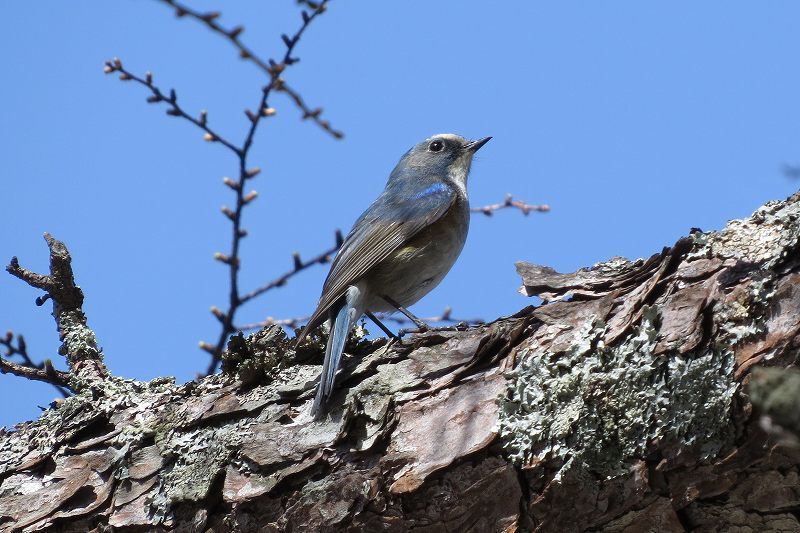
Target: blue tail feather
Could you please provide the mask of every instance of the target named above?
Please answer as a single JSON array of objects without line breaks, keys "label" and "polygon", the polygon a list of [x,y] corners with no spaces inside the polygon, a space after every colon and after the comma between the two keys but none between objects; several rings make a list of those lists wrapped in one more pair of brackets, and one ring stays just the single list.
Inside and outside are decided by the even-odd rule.
[{"label": "blue tail feather", "polygon": [[332,394],[334,386],[335,376],[341,361],[341,357],[352,325],[351,316],[352,308],[347,298],[342,298],[340,303],[332,308],[330,315],[332,320],[331,331],[327,344],[324,362],[319,384],[312,408],[312,414],[315,418],[321,416],[325,404]]}]

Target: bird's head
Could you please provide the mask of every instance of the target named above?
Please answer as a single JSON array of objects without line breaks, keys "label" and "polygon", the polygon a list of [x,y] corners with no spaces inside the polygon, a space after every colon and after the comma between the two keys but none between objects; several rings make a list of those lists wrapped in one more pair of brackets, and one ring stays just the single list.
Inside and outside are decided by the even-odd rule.
[{"label": "bird's head", "polygon": [[466,188],[466,182],[473,157],[476,151],[489,141],[492,137],[487,137],[472,142],[458,135],[446,133],[434,135],[415,145],[402,157],[394,172],[400,171],[411,170],[415,173],[421,173],[444,177],[452,181],[461,188]]}]

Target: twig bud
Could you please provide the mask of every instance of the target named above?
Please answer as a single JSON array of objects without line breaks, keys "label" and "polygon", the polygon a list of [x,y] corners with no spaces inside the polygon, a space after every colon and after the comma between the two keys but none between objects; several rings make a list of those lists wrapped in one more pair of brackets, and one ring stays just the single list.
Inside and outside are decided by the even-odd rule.
[{"label": "twig bud", "polygon": [[232,263],[230,257],[223,253],[219,252],[215,252],[214,255],[214,259],[221,262],[228,264]]},{"label": "twig bud", "polygon": [[203,350],[213,355],[215,351],[214,347],[204,341],[201,341],[198,343],[198,347]]},{"label": "twig bud", "polygon": [[163,97],[159,95],[152,95],[150,96],[145,100],[149,103],[157,103],[162,101]]},{"label": "twig bud", "polygon": [[240,34],[244,31],[244,27],[242,26],[237,26],[230,30],[228,34],[231,39],[237,39]]},{"label": "twig bud", "polygon": [[206,132],[203,137],[204,140],[208,142],[214,142],[217,140],[215,136],[213,134]]},{"label": "twig bud", "polygon": [[240,228],[238,232],[239,237],[245,237],[248,235],[248,231],[246,229],[242,228]]},{"label": "twig bud", "polygon": [[103,69],[103,71],[105,74],[109,74],[114,72],[114,68],[109,64],[106,64]]},{"label": "twig bud", "polygon": [[297,271],[303,268],[303,265],[299,252],[296,251],[292,253],[293,261],[293,267],[295,271]]},{"label": "twig bud", "polygon": [[256,117],[251,110],[247,109],[245,109],[244,112],[247,117],[251,122],[255,122],[256,118]]},{"label": "twig bud", "polygon": [[222,206],[221,208],[221,212],[232,221],[235,217],[235,214],[230,208],[226,206]]},{"label": "twig bud", "polygon": [[128,74],[124,72],[123,72],[119,75],[119,79],[122,81],[128,81],[132,80],[132,77]]},{"label": "twig bud", "polygon": [[232,189],[235,190],[239,187],[239,183],[236,181],[226,176],[227,177],[223,177],[223,183]]},{"label": "twig bud", "polygon": [[201,125],[201,126],[205,126],[207,122],[207,111],[205,110],[201,110],[199,121]]},{"label": "twig bud", "polygon": [[153,79],[152,72],[148,71],[147,71],[145,75],[145,80],[147,85],[152,85]]},{"label": "twig bud", "polygon": [[246,204],[250,203],[252,201],[257,198],[258,194],[256,190],[252,190],[243,198],[243,202]]},{"label": "twig bud", "polygon": [[253,178],[258,175],[261,171],[260,167],[254,167],[246,171],[246,174],[245,174],[247,178]]},{"label": "twig bud", "polygon": [[217,307],[215,306],[211,306],[210,310],[213,315],[222,322],[225,318],[225,313]]},{"label": "twig bud", "polygon": [[175,108],[170,108],[166,110],[166,114],[177,117],[181,116],[181,113]]},{"label": "twig bud", "polygon": [[266,107],[262,109],[262,115],[266,117],[274,116],[277,112],[275,108],[270,107]]}]

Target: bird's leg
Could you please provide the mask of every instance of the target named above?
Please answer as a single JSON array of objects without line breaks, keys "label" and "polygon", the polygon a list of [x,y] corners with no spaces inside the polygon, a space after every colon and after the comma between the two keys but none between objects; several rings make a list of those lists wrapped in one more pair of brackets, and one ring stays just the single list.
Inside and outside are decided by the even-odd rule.
[{"label": "bird's leg", "polygon": [[375,315],[368,311],[365,311],[365,315],[379,327],[388,337],[392,339],[397,340],[399,337],[395,334],[376,317]]},{"label": "bird's leg", "polygon": [[403,314],[417,326],[419,332],[426,331],[430,329],[428,325],[413,314],[389,296],[383,295],[384,300]]}]

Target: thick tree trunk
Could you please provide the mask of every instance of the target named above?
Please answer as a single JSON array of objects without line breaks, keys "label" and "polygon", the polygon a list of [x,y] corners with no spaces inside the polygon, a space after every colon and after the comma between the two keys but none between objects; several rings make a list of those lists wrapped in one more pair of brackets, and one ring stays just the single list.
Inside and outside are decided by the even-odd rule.
[{"label": "thick tree trunk", "polygon": [[[798,381],[795,371],[800,335],[800,194],[785,201],[767,204],[747,220],[733,221],[720,233],[695,232],[647,260],[614,259],[568,275],[525,263],[518,264],[526,295],[539,295],[548,303],[483,326],[432,331],[394,343],[353,339],[329,419],[314,423],[307,414],[322,351],[322,338],[313,337],[296,351],[278,326],[231,342],[223,374],[180,386],[165,378],[147,383],[108,377],[11,432],[0,433],[0,531],[87,531],[111,526],[120,531],[409,531],[684,531],[800,531]],[[781,370],[760,373],[767,365]]]}]

